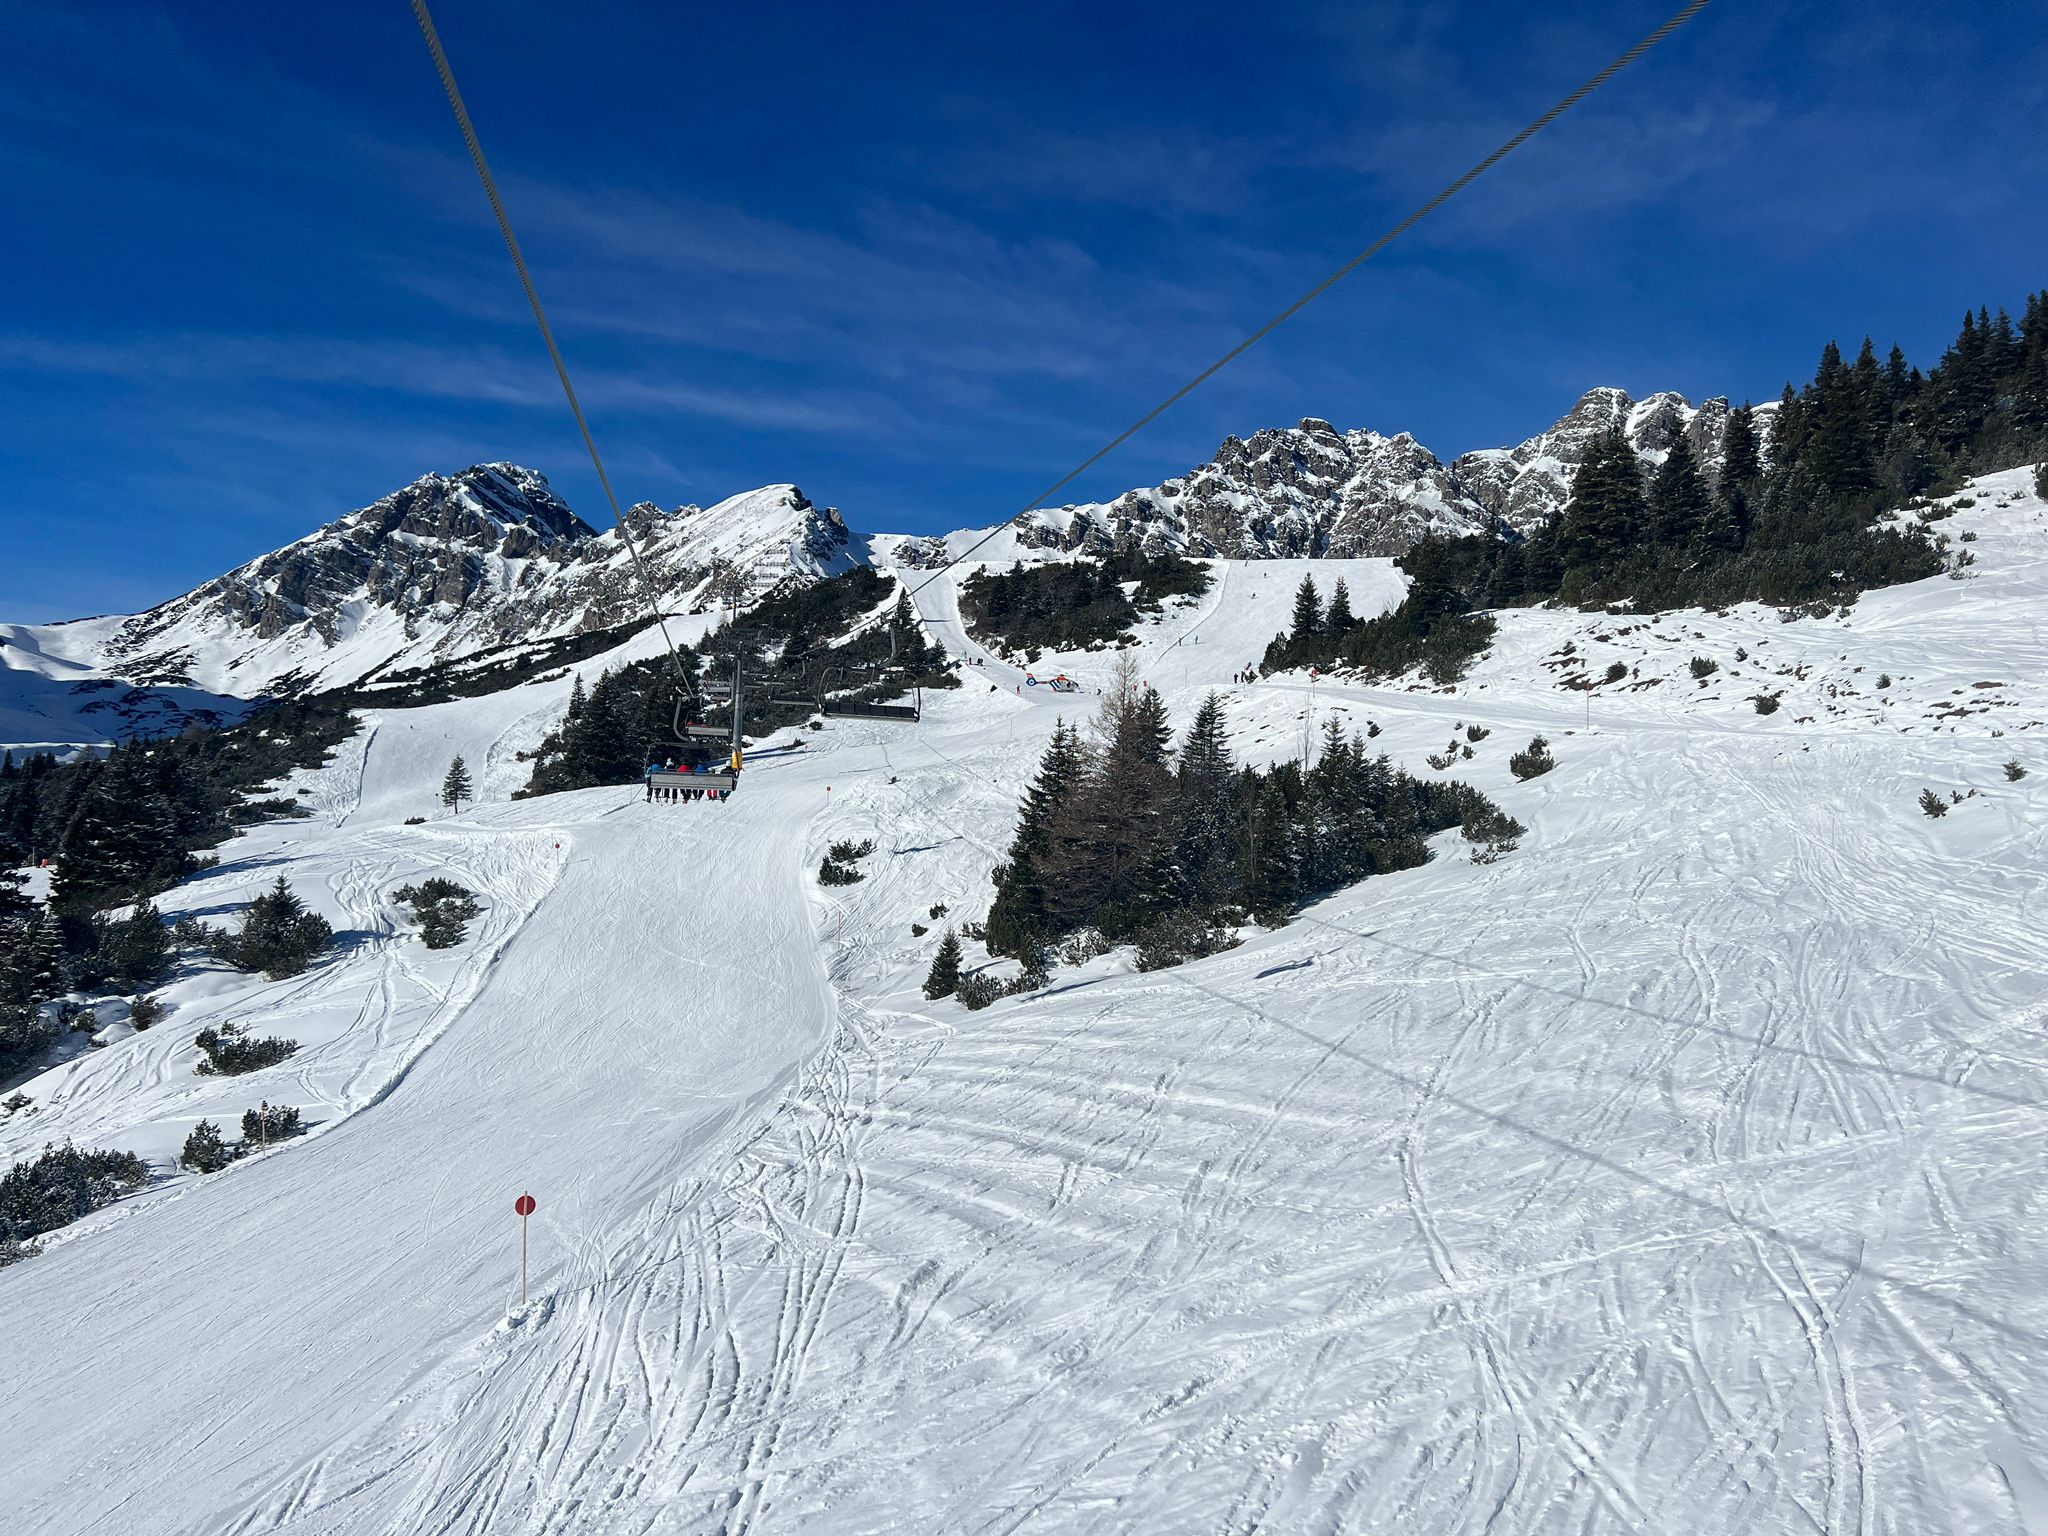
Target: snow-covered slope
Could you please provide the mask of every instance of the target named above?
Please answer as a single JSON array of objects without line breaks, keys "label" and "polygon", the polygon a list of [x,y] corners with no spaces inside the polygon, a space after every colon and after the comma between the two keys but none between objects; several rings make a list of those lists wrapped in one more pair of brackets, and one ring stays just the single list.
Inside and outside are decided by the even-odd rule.
[{"label": "snow-covered slope", "polygon": [[[11,669],[197,687],[237,697],[352,684],[394,667],[414,667],[511,643],[631,624],[649,604],[617,529],[595,533],[550,491],[544,476],[512,464],[479,465],[454,476],[432,475],[142,615],[78,625],[0,626],[0,655]],[[676,613],[709,606],[715,586],[747,598],[787,581],[835,574],[853,565],[851,534],[835,509],[816,507],[795,486],[779,485],[735,496],[708,508],[635,506],[627,516],[660,606]]]},{"label": "snow-covered slope", "polygon": [[[912,727],[835,724],[802,752],[765,752],[731,804],[657,807],[621,790],[504,802],[405,829],[456,744],[482,762],[531,734],[538,695],[391,713],[319,775],[320,822],[256,831],[180,903],[213,908],[282,872],[351,930],[341,958],[290,984],[188,982],[171,1019],[28,1086],[42,1107],[0,1123],[7,1156],[58,1136],[161,1153],[192,1119],[268,1098],[312,1105],[320,1133],[206,1180],[176,1177],[87,1221],[0,1279],[10,1389],[0,1400],[0,1508],[37,1533],[1184,1531],[2029,1533],[2048,1485],[2048,1239],[2041,915],[2048,892],[2048,684],[2036,615],[2048,594],[2048,514],[2017,472],[1984,480],[1943,530],[1977,535],[1968,572],[1866,596],[1848,616],[1503,614],[1498,645],[1458,690],[1226,679],[1284,619],[1298,570],[1241,562],[1143,634],[1148,677],[1182,722],[1203,690],[1222,685],[1239,752],[1270,761],[1336,712],[1416,771],[1453,736],[1475,752],[1456,767],[1530,826],[1518,852],[1478,867],[1452,838],[1431,865],[1370,881],[1213,959],[1146,975],[1109,956],[975,1015],[920,997],[934,904],[973,918],[1053,720],[1092,701],[1029,689],[991,662]],[[432,957],[401,929],[383,893],[432,868],[484,889],[489,910],[469,946]],[[285,1069],[222,1084],[190,1076],[192,1029],[227,1013],[313,1043]],[[804,873],[835,838],[874,838],[863,884],[827,891]],[[535,1194],[533,1304],[516,1306],[519,1192]],[[1399,574],[1369,561],[1345,568],[1363,608],[1398,595]],[[1540,730],[1560,766],[1522,784],[1505,759]],[[1631,673],[1587,693],[1566,683],[1614,659]],[[1921,788],[1967,795],[1936,821],[1914,804]],[[949,577],[924,595],[951,644]],[[1074,656],[1067,670],[1095,685],[1110,658]]]}]

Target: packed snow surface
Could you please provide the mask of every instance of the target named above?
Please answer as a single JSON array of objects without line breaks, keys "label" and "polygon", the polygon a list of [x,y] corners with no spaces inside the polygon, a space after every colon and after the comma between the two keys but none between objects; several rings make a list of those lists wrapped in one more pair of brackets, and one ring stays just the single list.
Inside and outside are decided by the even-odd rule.
[{"label": "packed snow surface", "polygon": [[[1984,480],[1941,531],[1976,534],[1967,572],[1868,596],[1845,616],[1503,614],[1497,646],[1456,691],[1289,676],[1231,684],[1285,619],[1300,572],[1346,576],[1361,612],[1396,600],[1401,578],[1381,561],[1219,564],[1212,589],[1144,626],[1140,664],[1183,724],[1203,691],[1222,688],[1240,755],[1270,762],[1335,715],[1417,772],[1453,739],[1474,751],[1454,766],[1529,826],[1519,850],[1482,867],[1449,835],[1429,866],[1368,881],[1213,959],[1146,975],[1112,954],[972,1015],[917,991],[942,926],[979,916],[1023,786],[1056,719],[1094,701],[1048,692],[961,636],[948,574],[919,596],[933,633],[977,664],[913,726],[836,723],[801,748],[772,742],[727,805],[647,806],[636,789],[505,799],[562,689],[380,715],[308,783],[319,819],[252,832],[173,904],[216,913],[282,873],[344,930],[339,957],[287,983],[201,971],[175,983],[167,1020],[26,1083],[38,1107],[0,1122],[10,1158],[59,1137],[147,1152],[164,1177],[0,1275],[0,1500],[9,1529],[42,1532],[1619,1532],[2036,1533],[2048,1528],[2048,1045],[2043,931],[2048,514],[2018,471]],[[306,1105],[313,1135],[201,1180],[167,1166],[189,1123],[263,1098]],[[306,1043],[284,1067],[227,1083],[192,1076],[194,1029],[229,1015]],[[388,891],[437,871],[480,890],[486,909],[460,950],[423,951]],[[415,826],[455,749],[486,765],[483,804]],[[832,839],[874,838],[861,884],[826,891],[809,874]],[[532,1298],[519,1305],[516,1195],[534,1194]],[[1540,731],[1560,766],[1522,784],[1505,761]],[[1114,659],[1100,651],[1045,659],[1092,690]],[[1937,820],[1915,805],[1922,788],[1964,796]]]}]

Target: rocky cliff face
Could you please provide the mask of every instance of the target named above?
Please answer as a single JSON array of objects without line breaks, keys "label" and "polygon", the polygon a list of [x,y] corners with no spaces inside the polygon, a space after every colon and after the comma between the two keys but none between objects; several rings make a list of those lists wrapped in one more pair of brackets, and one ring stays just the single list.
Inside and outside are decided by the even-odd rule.
[{"label": "rocky cliff face", "polygon": [[1487,509],[1460,486],[1451,471],[1408,433],[1392,437],[1361,430],[1341,433],[1326,421],[1310,418],[1295,428],[1260,431],[1247,440],[1227,438],[1212,462],[1156,488],[1133,490],[1109,504],[1064,509],[1025,531],[1026,541],[1071,549],[1136,544],[1149,550],[1239,558],[1355,557],[1398,554],[1426,533],[1465,534],[1488,527]]},{"label": "rocky cliff face", "polygon": [[1569,497],[1572,481],[1589,445],[1613,426],[1619,425],[1647,469],[1662,463],[1675,439],[1684,435],[1695,457],[1711,474],[1719,469],[1730,406],[1725,398],[1710,399],[1696,408],[1680,395],[1665,392],[1637,401],[1620,389],[1601,388],[1590,391],[1553,427],[1511,449],[1478,450],[1456,458],[1450,469],[1461,485],[1516,531],[1527,531],[1562,509]]},{"label": "rocky cliff face", "polygon": [[[1245,440],[1228,438],[1210,463],[1155,488],[1131,490],[1112,502],[1041,510],[1019,525],[1019,542],[1041,548],[1078,549],[1126,545],[1198,555],[1246,558],[1397,556],[1424,535],[1480,533],[1501,523],[1524,532],[1563,508],[1584,452],[1599,435],[1618,424],[1648,469],[1662,462],[1675,438],[1683,435],[1710,474],[1720,463],[1730,405],[1718,397],[1696,407],[1677,394],[1659,393],[1638,401],[1617,388],[1592,389],[1554,426],[1512,448],[1478,450],[1445,464],[1407,433],[1391,437],[1364,430],[1340,432],[1328,422],[1307,418],[1297,428],[1262,431]],[[1769,409],[1758,408],[1760,430]]]},{"label": "rocky cliff face", "polygon": [[451,476],[431,475],[146,613],[120,622],[81,661],[118,676],[151,681],[190,681],[229,694],[352,683],[394,664],[413,665],[501,645],[629,623],[654,601],[666,612],[687,612],[732,592],[748,598],[790,580],[816,579],[856,564],[849,531],[836,509],[817,507],[794,486],[770,486],[706,508],[635,506],[627,516],[647,574],[644,589],[617,529],[597,533],[558,498],[537,471],[490,463]]}]

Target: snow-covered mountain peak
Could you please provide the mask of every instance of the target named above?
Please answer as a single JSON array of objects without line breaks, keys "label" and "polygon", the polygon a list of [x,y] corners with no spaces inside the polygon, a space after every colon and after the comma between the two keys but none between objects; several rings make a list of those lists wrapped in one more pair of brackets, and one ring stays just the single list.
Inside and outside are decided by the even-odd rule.
[{"label": "snow-covered mountain peak", "polygon": [[[597,532],[554,493],[544,474],[515,464],[489,462],[450,475],[430,474],[144,614],[92,626],[24,626],[10,636],[11,649],[40,672],[200,687],[233,696],[354,684],[396,666],[414,666],[514,643],[630,624],[645,616],[649,598],[616,527]],[[746,492],[707,507],[636,505],[627,516],[657,603],[671,612],[706,606],[713,586],[746,599],[792,580],[816,580],[856,564],[851,533],[836,509],[817,506],[792,484]]]}]

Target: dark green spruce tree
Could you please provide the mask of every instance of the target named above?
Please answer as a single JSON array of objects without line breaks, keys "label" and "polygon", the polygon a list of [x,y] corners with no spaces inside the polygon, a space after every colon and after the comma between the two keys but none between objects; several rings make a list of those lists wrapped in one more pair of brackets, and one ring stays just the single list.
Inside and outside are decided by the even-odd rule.
[{"label": "dark green spruce tree", "polygon": [[1026,792],[1019,824],[1005,859],[991,874],[997,891],[986,923],[987,945],[994,953],[1019,955],[1037,945],[1052,932],[1044,866],[1053,845],[1055,823],[1083,785],[1090,765],[1077,730],[1063,721],[1057,725],[1032,782]]}]

